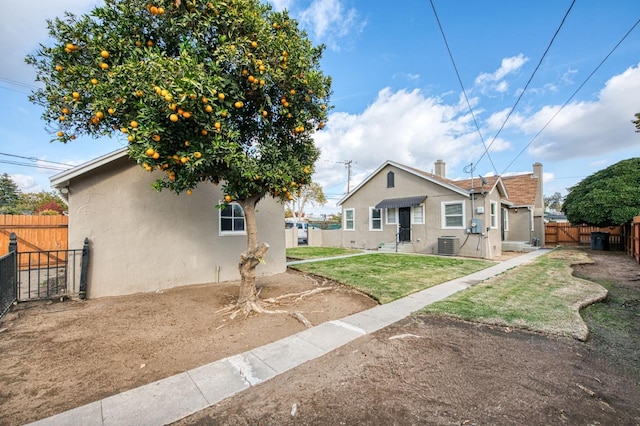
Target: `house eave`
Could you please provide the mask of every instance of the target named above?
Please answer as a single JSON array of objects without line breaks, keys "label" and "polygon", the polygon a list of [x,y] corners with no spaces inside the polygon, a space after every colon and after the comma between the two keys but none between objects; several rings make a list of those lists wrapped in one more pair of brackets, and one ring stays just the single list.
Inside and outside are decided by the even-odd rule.
[{"label": "house eave", "polygon": [[126,148],[122,148],[117,150],[96,158],[73,168],[52,176],[49,178],[51,186],[56,189],[60,189],[70,184],[70,181],[75,178],[126,156],[128,149]]}]

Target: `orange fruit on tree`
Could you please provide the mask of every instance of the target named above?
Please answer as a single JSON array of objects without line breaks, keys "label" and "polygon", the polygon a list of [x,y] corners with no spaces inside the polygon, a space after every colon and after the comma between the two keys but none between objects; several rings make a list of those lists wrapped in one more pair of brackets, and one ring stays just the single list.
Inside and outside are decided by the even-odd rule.
[{"label": "orange fruit on tree", "polygon": [[115,110],[112,108],[108,108],[107,112],[110,114],[114,114]]},{"label": "orange fruit on tree", "polygon": [[104,71],[105,70],[109,68],[109,65],[107,63],[103,62],[100,63],[100,69],[101,67]]},{"label": "orange fruit on tree", "polygon": [[104,118],[104,113],[102,111],[98,111],[97,113],[96,111],[96,117],[100,119]]},{"label": "orange fruit on tree", "polygon": [[190,112],[186,111],[184,112],[183,112],[182,116],[186,119],[190,118],[193,115]]},{"label": "orange fruit on tree", "polygon": [[223,111],[220,114],[223,118],[227,117],[228,114],[227,111]]},{"label": "orange fruit on tree", "polygon": [[127,138],[129,142],[131,142],[135,141],[135,137],[133,135],[129,135]]},{"label": "orange fruit on tree", "polygon": [[63,137],[64,135],[65,134],[61,131],[58,131],[57,134],[58,137]]},{"label": "orange fruit on tree", "polygon": [[224,93],[218,93],[218,95],[217,96],[219,100],[224,100],[225,98],[225,97]]},{"label": "orange fruit on tree", "polygon": [[208,132],[206,129],[202,129],[201,132],[202,135],[205,136],[209,133]]},{"label": "orange fruit on tree", "polygon": [[215,121],[214,126],[217,130],[220,130],[221,127],[221,123],[220,122],[216,122]]},{"label": "orange fruit on tree", "polygon": [[164,14],[165,11],[163,7],[158,7],[157,10],[157,14],[160,15]]},{"label": "orange fruit on tree", "polygon": [[149,40],[146,42],[147,47],[148,46],[149,47],[153,46],[153,41]]},{"label": "orange fruit on tree", "polygon": [[134,120],[130,122],[130,127],[135,129],[136,128],[139,126],[138,122]]},{"label": "orange fruit on tree", "polygon": [[61,116],[59,117],[59,121],[64,122],[62,121],[66,121],[66,116],[62,115],[64,116]]},{"label": "orange fruit on tree", "polygon": [[209,101],[207,97],[202,97],[202,102],[206,104]]},{"label": "orange fruit on tree", "polygon": [[60,65],[56,65],[55,70],[58,71],[63,71],[64,68]]},{"label": "orange fruit on tree", "polygon": [[231,202],[232,198],[230,195],[225,195],[225,197],[224,198],[227,203],[230,202]]},{"label": "orange fruit on tree", "polygon": [[155,150],[152,148],[148,148],[145,152],[146,155],[150,157],[151,157],[155,154]]},{"label": "orange fruit on tree", "polygon": [[160,154],[157,152],[155,152],[152,157],[154,159],[158,159],[160,158]]},{"label": "orange fruit on tree", "polygon": [[73,98],[77,100],[78,99],[80,98],[80,94],[77,92],[73,92],[72,95]]},{"label": "orange fruit on tree", "polygon": [[155,6],[151,6],[149,9],[150,13],[154,15],[158,14],[158,8]]},{"label": "orange fruit on tree", "polygon": [[190,146],[190,142],[189,141],[185,141],[184,144],[186,147]]},{"label": "orange fruit on tree", "polygon": [[107,59],[105,58],[109,58],[110,55],[108,51],[106,50],[102,50],[100,54],[101,57]]},{"label": "orange fruit on tree", "polygon": [[170,121],[175,122],[177,122],[179,118],[177,114],[171,114],[169,117]]},{"label": "orange fruit on tree", "polygon": [[193,191],[190,189],[189,189],[186,191],[187,195],[192,195]]},{"label": "orange fruit on tree", "polygon": [[70,112],[68,108],[64,107],[65,108],[62,108],[61,112],[64,114],[69,114],[69,112]]},{"label": "orange fruit on tree", "polygon": [[184,156],[180,158],[181,163],[185,164],[186,163],[189,161],[188,157]]},{"label": "orange fruit on tree", "polygon": [[153,136],[153,140],[157,142],[160,141],[161,138],[160,135],[156,134]]},{"label": "orange fruit on tree", "polygon": [[256,41],[252,41],[251,45],[253,48],[257,48],[258,47],[258,43]]},{"label": "orange fruit on tree", "polygon": [[207,105],[205,108],[205,112],[210,113],[214,110],[213,109],[211,105]]},{"label": "orange fruit on tree", "polygon": [[202,157],[202,153],[200,152],[195,152],[194,155],[194,157],[198,159]]},{"label": "orange fruit on tree", "polygon": [[240,101],[236,101],[234,104],[234,107],[238,109],[242,108],[244,104]]},{"label": "orange fruit on tree", "polygon": [[98,80],[96,78],[92,78],[91,81],[91,82],[93,85],[97,85],[98,84]]}]

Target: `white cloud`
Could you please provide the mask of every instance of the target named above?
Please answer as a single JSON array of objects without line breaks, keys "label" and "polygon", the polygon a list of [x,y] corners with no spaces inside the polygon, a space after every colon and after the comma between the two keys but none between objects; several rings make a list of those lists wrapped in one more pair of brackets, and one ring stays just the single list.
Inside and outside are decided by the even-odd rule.
[{"label": "white cloud", "polygon": [[270,0],[270,2],[274,7],[274,9],[278,11],[282,11],[286,9],[289,10],[293,2],[293,0]]},{"label": "white cloud", "polygon": [[519,55],[502,59],[500,68],[492,73],[482,73],[476,77],[475,83],[482,93],[498,92],[499,93],[506,93],[509,87],[508,83],[504,80],[508,75],[519,72],[520,68],[530,59],[521,54]]},{"label": "white cloud", "polygon": [[299,20],[312,36],[320,42],[324,43],[330,48],[334,50],[340,50],[339,41],[343,39],[348,35],[360,33],[366,25],[366,21],[360,19],[358,13],[355,8],[347,9],[340,0],[314,0],[310,6],[305,10],[299,13]]},{"label": "white cloud", "polygon": [[[434,162],[438,159],[444,159],[447,164],[447,176],[451,178],[462,177],[461,166],[477,159],[484,151],[465,102],[449,105],[444,104],[439,97],[426,97],[420,90],[392,92],[388,87],[379,92],[377,99],[362,114],[335,113],[331,115],[326,128],[315,136],[317,145],[321,151],[321,157],[313,179],[324,187],[331,187],[345,182],[344,166],[336,162],[350,160],[357,161],[352,187],[386,160],[391,160],[427,171],[432,171]],[[491,151],[500,151],[509,148],[509,142],[499,139],[491,147]]]},{"label": "white cloud", "polygon": [[592,157],[638,146],[639,138],[631,121],[639,109],[637,101],[640,97],[640,67],[634,66],[607,81],[595,100],[569,103],[553,120],[552,117],[560,110],[560,105],[545,106],[529,117],[520,117],[518,126],[532,137],[551,120],[548,126],[532,144],[529,153],[542,160],[559,160],[570,158]]},{"label": "white cloud", "polygon": [[26,193],[35,192],[39,192],[43,190],[43,189],[38,183],[34,177],[26,175],[18,174],[10,174],[11,178],[18,186],[21,192]]}]

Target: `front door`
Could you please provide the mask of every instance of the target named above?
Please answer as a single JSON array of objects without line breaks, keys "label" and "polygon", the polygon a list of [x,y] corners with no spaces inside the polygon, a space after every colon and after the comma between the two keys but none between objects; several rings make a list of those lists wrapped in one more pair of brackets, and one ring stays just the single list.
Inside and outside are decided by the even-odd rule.
[{"label": "front door", "polygon": [[399,242],[411,242],[411,227],[410,229],[411,221],[411,207],[404,207],[399,209]]}]

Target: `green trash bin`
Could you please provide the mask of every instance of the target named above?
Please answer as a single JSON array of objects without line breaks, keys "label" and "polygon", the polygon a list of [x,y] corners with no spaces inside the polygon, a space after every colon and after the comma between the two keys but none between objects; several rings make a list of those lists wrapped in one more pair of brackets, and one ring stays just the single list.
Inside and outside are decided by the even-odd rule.
[{"label": "green trash bin", "polygon": [[592,232],[591,235],[591,246],[590,246],[592,250],[609,250],[609,232]]}]

